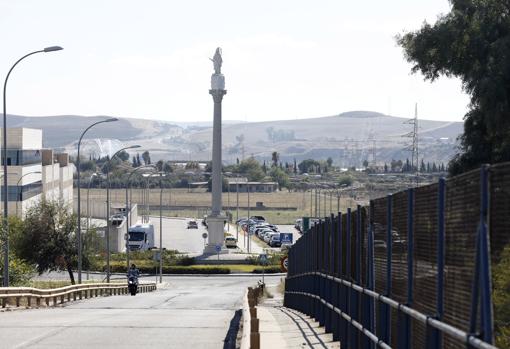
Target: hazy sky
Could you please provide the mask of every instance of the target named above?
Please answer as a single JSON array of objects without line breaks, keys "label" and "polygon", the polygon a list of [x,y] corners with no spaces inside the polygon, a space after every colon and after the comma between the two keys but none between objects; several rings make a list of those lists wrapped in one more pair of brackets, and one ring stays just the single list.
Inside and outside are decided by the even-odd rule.
[{"label": "hazy sky", "polygon": [[374,0],[360,1],[318,0],[260,0],[256,1],[234,0],[151,0],[143,1],[121,0],[0,0],[0,76],[2,81],[10,66],[25,53],[51,45],[62,45],[66,50],[31,57],[18,66],[11,76],[8,88],[8,113],[34,116],[67,114],[90,115],[109,115],[179,121],[203,121],[212,119],[212,97],[208,94],[212,64],[209,59],[218,45],[223,49],[223,68],[228,92],[223,101],[224,119],[255,121],[326,116],[353,110],[370,110],[406,117],[414,114],[414,103],[419,102],[419,117],[438,120],[462,120],[468,101],[458,80],[443,78],[434,83],[424,82],[422,75],[410,75],[410,65],[404,61],[401,49],[396,46],[394,36],[402,31],[417,29],[424,20],[434,22],[438,14],[448,12],[448,0]]}]

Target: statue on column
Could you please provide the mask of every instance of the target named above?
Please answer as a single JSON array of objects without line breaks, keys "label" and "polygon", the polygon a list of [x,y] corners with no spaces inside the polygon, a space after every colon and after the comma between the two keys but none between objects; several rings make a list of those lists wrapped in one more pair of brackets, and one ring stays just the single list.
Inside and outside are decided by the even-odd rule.
[{"label": "statue on column", "polygon": [[221,74],[222,59],[221,52],[221,48],[218,47],[216,50],[214,55],[212,59],[209,59],[213,62],[215,74]]}]

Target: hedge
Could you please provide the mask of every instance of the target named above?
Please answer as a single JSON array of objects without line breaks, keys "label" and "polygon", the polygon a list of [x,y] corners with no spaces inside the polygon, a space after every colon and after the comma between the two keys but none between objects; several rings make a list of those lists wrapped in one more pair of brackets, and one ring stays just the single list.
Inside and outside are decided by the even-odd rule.
[{"label": "hedge", "polygon": [[269,274],[274,273],[280,273],[282,272],[280,267],[278,266],[274,266],[272,267],[267,267],[263,269],[264,268],[257,268],[252,271],[252,273],[257,274],[262,274],[263,272],[264,271]]},{"label": "hedge", "polygon": [[[163,266],[163,274],[230,274],[230,269],[226,268],[213,267],[181,266]],[[138,270],[142,273],[152,274],[159,271],[159,265],[152,265],[142,264],[137,266]],[[110,271],[113,273],[126,273],[126,264],[124,263],[120,264],[120,263],[115,262],[110,264]],[[106,271],[106,266],[103,266],[103,271]]]}]

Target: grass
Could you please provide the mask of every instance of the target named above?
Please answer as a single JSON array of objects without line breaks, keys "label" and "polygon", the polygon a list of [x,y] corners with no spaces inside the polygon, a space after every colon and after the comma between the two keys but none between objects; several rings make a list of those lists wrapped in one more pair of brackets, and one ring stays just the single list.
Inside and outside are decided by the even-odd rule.
[{"label": "grass", "polygon": [[[250,215],[262,215],[273,224],[294,224],[295,220],[304,216],[309,216],[311,212],[315,212],[315,201],[311,199],[310,192],[291,192],[285,191],[270,193],[250,193],[250,207],[254,208],[257,202],[262,202],[268,210],[250,210]],[[185,189],[163,189],[163,206],[172,206],[191,207],[188,209],[163,211],[164,216],[179,217],[189,217],[202,218],[205,213],[203,209],[190,209],[193,207],[209,207],[211,203],[211,193],[202,191],[190,192]],[[238,216],[235,208],[237,204],[237,193],[223,193],[222,202],[224,207],[230,206],[234,219]],[[320,204],[322,217],[331,211],[337,212],[337,202],[335,197],[331,200],[322,196]],[[90,205],[104,205],[105,195],[105,189],[90,189]],[[239,193],[239,217],[245,217],[249,214],[245,208],[249,205],[247,193]],[[125,203],[125,189],[112,189],[110,191],[112,203]],[[132,189],[132,201],[140,205],[142,201],[142,189]],[[150,205],[159,205],[159,189],[151,189],[150,200]],[[347,207],[347,199],[342,197],[340,210],[345,211]],[[87,194],[87,189],[82,189],[82,200],[85,205]],[[142,206],[139,206],[139,215],[142,211]],[[288,208],[293,210],[283,210],[278,208]],[[153,215],[160,212],[152,212]]]}]

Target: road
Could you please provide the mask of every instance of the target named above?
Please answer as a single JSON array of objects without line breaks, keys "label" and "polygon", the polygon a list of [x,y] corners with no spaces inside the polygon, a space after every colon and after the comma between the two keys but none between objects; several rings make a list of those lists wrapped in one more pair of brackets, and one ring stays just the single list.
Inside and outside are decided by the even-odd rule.
[{"label": "road", "polygon": [[[63,307],[0,312],[0,335],[2,348],[150,348],[222,348],[236,310],[241,308],[242,298],[246,287],[255,285],[259,277],[249,276],[231,276],[185,277],[164,277],[164,287],[152,293],[140,294],[134,297],[128,296],[117,296],[97,298],[69,303]],[[278,284],[280,276],[266,276],[266,283]]]},{"label": "road", "polygon": [[[187,223],[190,219],[178,218],[163,218],[163,247],[167,249],[177,250],[183,253],[188,253],[195,254],[203,252],[204,242],[202,236],[203,232],[208,232],[198,219],[197,221],[198,225],[198,229],[187,229]],[[159,246],[159,216],[151,216],[150,219],[154,225],[155,231],[155,243],[158,248]]]}]

